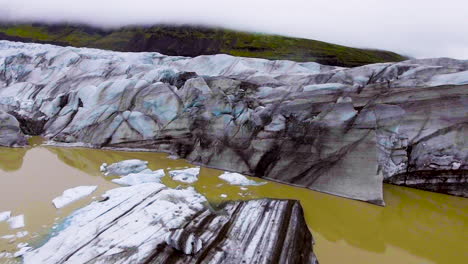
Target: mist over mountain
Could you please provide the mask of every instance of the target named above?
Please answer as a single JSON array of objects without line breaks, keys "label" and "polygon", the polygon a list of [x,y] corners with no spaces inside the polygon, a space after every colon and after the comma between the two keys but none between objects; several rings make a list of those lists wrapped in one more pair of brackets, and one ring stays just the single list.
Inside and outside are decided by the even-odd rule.
[{"label": "mist over mountain", "polygon": [[228,29],[191,26],[158,25],[154,26],[135,26],[110,29],[73,24],[41,24],[37,23],[25,24],[7,24],[0,24],[0,39],[24,42],[48,43],[63,46],[87,47],[119,51],[142,52],[158,52],[166,55],[195,57],[200,55],[227,54],[238,56],[282,60],[305,61],[316,62],[327,65],[350,67],[360,66],[373,63],[403,61],[405,57],[390,51],[358,49],[314,40],[286,37],[275,35],[259,34],[229,30]]},{"label": "mist over mountain", "polygon": [[173,25],[192,24],[228,28],[236,30],[258,32],[319,40],[353,47],[388,50],[416,58],[431,57],[450,57],[460,59],[468,59],[468,31],[466,13],[468,2],[461,0],[438,1],[434,0],[385,0],[381,1],[371,0],[293,0],[287,1],[265,0],[240,0],[233,2],[206,0],[190,1],[186,0],[168,1],[132,0],[134,1],[110,0],[93,1],[45,0],[40,1],[20,0],[0,0],[0,17],[9,21],[61,22],[82,23],[103,27],[117,27],[131,25],[140,25],[169,24]]}]

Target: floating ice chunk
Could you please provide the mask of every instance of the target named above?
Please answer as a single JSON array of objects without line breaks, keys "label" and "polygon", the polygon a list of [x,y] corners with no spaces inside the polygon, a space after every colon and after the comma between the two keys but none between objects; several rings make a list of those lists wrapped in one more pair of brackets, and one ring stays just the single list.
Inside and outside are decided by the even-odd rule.
[{"label": "floating ice chunk", "polygon": [[169,155],[167,158],[169,159],[176,160],[180,158],[178,155]]},{"label": "floating ice chunk", "polygon": [[262,185],[267,183],[265,182],[255,182],[257,181],[250,180],[244,176],[238,173],[234,173],[226,172],[225,173],[219,176],[219,178],[225,181],[226,181],[232,185],[239,185],[243,186],[256,185]]},{"label": "floating ice chunk", "polygon": [[22,232],[17,232],[16,235],[17,238],[22,238],[28,235],[29,234],[28,231],[20,231]]},{"label": "floating ice chunk", "polygon": [[10,218],[11,214],[11,211],[3,211],[5,212],[0,212],[0,222],[6,221]]},{"label": "floating ice chunk", "polygon": [[97,189],[97,186],[79,186],[77,187],[68,189],[64,191],[62,195],[54,199],[53,200],[52,202],[57,209],[61,208],[67,205],[84,197],[89,195]]},{"label": "floating ice chunk", "polygon": [[12,258],[13,256],[14,255],[8,252],[0,252],[0,259],[5,258]]},{"label": "floating ice chunk", "polygon": [[17,215],[19,216],[10,217],[8,221],[8,223],[11,229],[15,229],[22,228],[25,226],[24,219],[24,215]]},{"label": "floating ice chunk", "polygon": [[145,183],[153,182],[160,183],[161,178],[165,176],[164,170],[162,169],[154,171],[148,169],[138,173],[132,173],[128,175],[121,178],[112,180],[112,182],[122,185],[126,185],[130,186]]},{"label": "floating ice chunk", "polygon": [[103,163],[100,167],[100,171],[103,172],[105,172],[108,165],[107,163]]},{"label": "floating ice chunk", "polygon": [[20,231],[22,232],[18,232],[15,234],[9,235],[5,235],[1,237],[0,238],[4,239],[9,240],[9,239],[22,238],[28,235],[29,234],[28,231]]},{"label": "floating ice chunk", "polygon": [[27,252],[32,250],[32,248],[28,246],[30,245],[27,243],[20,243],[16,246],[20,249],[16,252],[15,252],[13,256],[16,258],[17,257],[19,257],[23,255]]},{"label": "floating ice chunk", "polygon": [[111,175],[117,175],[124,176],[133,173],[138,173],[148,168],[147,167],[148,162],[136,159],[131,159],[133,160],[126,160],[108,165],[105,163],[102,164],[100,168],[101,170],[106,176]]},{"label": "floating ice chunk", "polygon": [[220,197],[222,198],[226,198],[229,197],[225,194],[221,194]]},{"label": "floating ice chunk", "polygon": [[200,171],[200,168],[187,168],[189,169],[178,170],[174,170],[169,172],[170,175],[172,179],[178,181],[191,184],[192,183],[196,182],[198,180],[198,176]]}]

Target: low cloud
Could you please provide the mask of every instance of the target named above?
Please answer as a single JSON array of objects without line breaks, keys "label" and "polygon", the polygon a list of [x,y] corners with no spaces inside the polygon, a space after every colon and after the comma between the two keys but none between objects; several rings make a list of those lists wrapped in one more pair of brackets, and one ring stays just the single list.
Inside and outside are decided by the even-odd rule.
[{"label": "low cloud", "polygon": [[288,0],[281,1],[271,0],[240,0],[232,1],[210,0],[179,0],[175,1],[137,0],[15,0],[0,0],[0,18],[10,21],[76,22],[105,27],[115,27],[127,25],[168,23],[173,24],[194,24],[225,27],[234,29],[279,34],[297,37],[309,38],[351,46],[367,48],[386,49],[419,58],[428,57],[449,57],[468,60],[468,19],[466,13],[468,9],[468,1],[464,0]]}]

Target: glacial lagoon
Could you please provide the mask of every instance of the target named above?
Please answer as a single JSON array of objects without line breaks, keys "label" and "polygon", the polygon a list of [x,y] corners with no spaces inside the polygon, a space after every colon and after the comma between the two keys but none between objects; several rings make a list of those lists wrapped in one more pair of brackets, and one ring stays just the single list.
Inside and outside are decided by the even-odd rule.
[{"label": "glacial lagoon", "polygon": [[[468,199],[384,184],[384,195],[386,206],[382,207],[261,179],[248,177],[253,180],[268,183],[263,185],[243,187],[230,185],[217,177],[224,171],[202,167],[198,181],[192,184],[198,192],[206,196],[214,208],[222,201],[231,200],[243,200],[267,197],[271,198],[300,200],[307,223],[315,239],[314,251],[321,263],[464,263],[468,257],[466,238],[468,234]],[[0,222],[0,252],[15,252],[19,243],[29,242],[32,246],[42,244],[49,236],[54,234],[57,224],[73,211],[88,204],[92,201],[101,199],[100,195],[106,191],[120,186],[111,182],[114,177],[105,177],[99,168],[102,163],[112,163],[129,159],[139,159],[148,161],[150,170],[163,169],[167,172],[162,182],[170,187],[191,186],[174,181],[168,176],[168,171],[196,166],[183,160],[173,160],[163,153],[137,152],[129,152],[76,148],[60,148],[40,145],[40,139],[34,137],[31,142],[34,147],[24,148],[0,148],[0,212],[12,210],[12,215],[24,215],[25,228],[11,229],[6,222]],[[65,190],[81,185],[98,185],[97,190],[89,196],[60,209],[56,209],[51,202]],[[19,238],[7,237],[25,231],[29,232],[26,236]],[[1,264],[8,259],[0,259]]]}]

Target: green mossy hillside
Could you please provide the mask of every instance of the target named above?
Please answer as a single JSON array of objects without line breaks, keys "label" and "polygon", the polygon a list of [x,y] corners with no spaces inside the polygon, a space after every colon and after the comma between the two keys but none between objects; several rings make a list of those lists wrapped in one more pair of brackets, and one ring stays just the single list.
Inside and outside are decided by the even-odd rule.
[{"label": "green mossy hillside", "polygon": [[0,24],[0,39],[27,42],[47,43],[64,46],[87,47],[120,51],[130,51],[134,52],[149,51],[156,51],[167,55],[188,56],[208,55],[222,53],[238,56],[272,59],[284,59],[303,62],[312,61],[327,65],[351,67],[360,66],[373,63],[401,61],[406,57],[388,51],[361,49],[348,47],[314,40],[256,33],[242,32],[218,28],[211,28],[191,26],[169,26],[165,25],[129,27],[109,30],[81,25],[58,24],[54,25],[38,24]]}]

